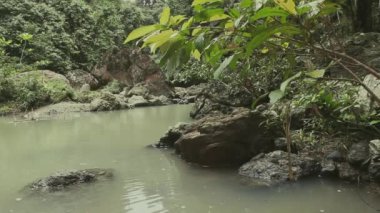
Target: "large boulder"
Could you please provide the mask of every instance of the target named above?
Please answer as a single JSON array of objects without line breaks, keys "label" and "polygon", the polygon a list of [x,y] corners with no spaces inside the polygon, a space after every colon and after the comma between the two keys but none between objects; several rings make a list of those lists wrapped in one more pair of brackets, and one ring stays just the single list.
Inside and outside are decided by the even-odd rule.
[{"label": "large boulder", "polygon": [[177,152],[187,161],[209,166],[233,166],[240,165],[259,153],[273,150],[274,146],[273,140],[281,134],[276,125],[272,128],[262,124],[267,119],[263,114],[257,111],[251,111],[245,108],[235,108],[231,114],[225,115],[224,114],[212,116],[207,116],[190,124],[177,127],[167,133],[160,141],[159,146],[169,146],[173,144]]},{"label": "large boulder", "polygon": [[100,96],[92,100],[90,106],[90,110],[93,111],[108,111],[122,109],[123,104],[124,100],[120,99],[117,95],[113,95],[112,93],[108,93],[104,92],[105,93],[101,93]]},{"label": "large boulder", "polygon": [[48,177],[39,179],[26,186],[25,189],[26,191],[35,192],[54,192],[61,191],[67,189],[76,185],[91,183],[102,180],[106,180],[113,177],[113,173],[112,169],[103,169],[95,168],[93,169],[78,170],[64,171],[58,172]]},{"label": "large boulder", "polygon": [[145,97],[135,95],[131,97],[128,100],[128,104],[133,107],[139,107],[148,106],[150,105],[149,101],[144,98]]},{"label": "large boulder", "polygon": [[[35,70],[37,71],[32,71],[20,73],[14,76],[13,78],[17,87],[24,87],[22,88],[17,88],[21,90],[29,90],[34,94],[26,94],[27,97],[22,97],[27,99],[34,95],[36,100],[28,100],[31,101],[35,101],[46,102],[43,104],[53,103],[57,103],[66,100],[70,100],[73,95],[73,90],[68,79],[64,76],[58,73],[48,70]],[[43,100],[37,100],[39,99],[45,99]]]},{"label": "large boulder", "polygon": [[134,49],[125,48],[113,53],[108,55],[93,69],[92,73],[101,83],[105,84],[111,82],[112,80],[116,80],[123,84],[127,86],[133,86],[139,83],[143,83],[148,90],[149,90],[150,94],[158,96],[161,95],[169,96],[173,94],[172,88],[170,88],[165,80],[165,77],[159,66],[150,58],[148,54],[142,53],[141,51]]},{"label": "large boulder", "polygon": [[[305,177],[316,175],[320,172],[321,167],[318,161],[312,158],[294,154],[290,154],[290,155],[286,152],[278,150],[267,154],[261,154],[253,158],[248,162],[243,165],[239,168],[239,175],[249,178],[249,180],[258,185],[270,186],[279,184],[284,183],[290,180],[296,180]],[[288,161],[290,156],[290,162]]]},{"label": "large boulder", "polygon": [[235,87],[231,86],[219,81],[214,81],[203,88],[202,92],[197,95],[195,102],[194,108],[191,113],[191,117],[198,119],[203,117],[208,114],[216,114],[220,113],[225,114],[232,112],[235,107],[247,107],[251,106],[253,101],[253,97],[251,93],[247,90],[243,88]]},{"label": "large boulder", "polygon": [[72,86],[73,87],[78,89],[83,87],[83,85],[89,85],[92,90],[96,89],[100,87],[99,81],[90,73],[86,72],[82,70],[72,70],[74,71],[70,71],[65,74],[66,77],[69,81]]}]

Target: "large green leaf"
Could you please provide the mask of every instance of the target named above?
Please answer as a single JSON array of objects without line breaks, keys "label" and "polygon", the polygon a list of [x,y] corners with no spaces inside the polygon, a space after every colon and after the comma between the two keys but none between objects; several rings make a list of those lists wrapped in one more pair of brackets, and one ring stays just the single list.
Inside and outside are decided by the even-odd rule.
[{"label": "large green leaf", "polygon": [[192,4],[192,6],[200,5],[210,3],[218,2],[222,2],[222,0],[194,0]]},{"label": "large green leaf", "polygon": [[280,26],[276,26],[259,31],[247,45],[246,49],[247,55],[251,55],[252,54],[254,49],[255,49],[261,45],[266,41],[273,35],[277,33],[282,33],[292,35],[301,33],[300,29],[294,26],[290,25],[278,25]]},{"label": "large green leaf", "polygon": [[299,72],[298,73],[284,81],[284,82],[281,83],[280,90],[284,92],[286,91],[286,89],[290,82],[300,77],[302,74],[303,73]]},{"label": "large green leaf", "polygon": [[269,93],[270,103],[275,103],[279,100],[284,97],[285,93],[282,91],[278,89],[278,90],[273,91]]},{"label": "large green leaf", "polygon": [[262,18],[270,17],[274,17],[278,16],[283,17],[287,17],[289,14],[285,11],[281,9],[277,8],[275,8],[265,7],[256,12],[255,15],[250,18],[250,21],[255,21]]},{"label": "large green leaf", "polygon": [[240,7],[243,8],[248,8],[252,6],[253,1],[251,0],[242,0],[240,3]]},{"label": "large green leaf", "polygon": [[190,19],[185,22],[184,23],[181,28],[182,31],[187,30],[192,24],[194,20],[194,19],[192,16]]},{"label": "large green leaf", "polygon": [[181,15],[176,15],[178,16],[174,16],[170,17],[169,25],[172,26],[176,26],[183,22],[186,18],[185,16]]},{"label": "large green leaf", "polygon": [[198,35],[194,42],[196,49],[201,50],[203,50],[205,46],[205,39],[204,37],[205,33],[202,33]]},{"label": "large green leaf", "polygon": [[298,73],[281,83],[280,89],[272,91],[269,95],[270,101],[271,103],[275,103],[276,102],[285,96],[286,92],[286,88],[287,88],[290,82],[300,77],[303,74],[300,72]]},{"label": "large green leaf", "polygon": [[225,14],[217,14],[212,16],[209,18],[209,20],[210,22],[222,20],[229,18],[231,17]]},{"label": "large green leaf", "polygon": [[248,43],[246,47],[246,51],[248,56],[252,54],[254,49],[256,49],[258,47],[269,38],[273,34],[272,29],[267,29],[265,30],[260,32],[253,37],[253,39],[249,42]]},{"label": "large green leaf", "polygon": [[214,78],[217,79],[219,78],[221,74],[227,67],[231,62],[233,60],[234,56],[235,55],[230,55],[232,56],[227,57],[220,65],[214,73]]},{"label": "large green leaf", "polygon": [[275,3],[279,5],[282,8],[287,11],[291,14],[293,15],[297,15],[296,7],[294,1],[292,0],[275,0]]},{"label": "large green leaf", "polygon": [[131,32],[128,36],[124,43],[125,44],[131,41],[142,37],[148,34],[161,28],[161,26],[159,25],[147,25],[149,26],[144,26],[136,29]]},{"label": "large green leaf", "polygon": [[160,16],[160,23],[161,25],[165,25],[168,24],[168,23],[170,19],[170,9],[169,7],[165,7],[162,12]]},{"label": "large green leaf", "polygon": [[145,45],[149,45],[151,49],[151,52],[155,52],[157,48],[158,48],[166,43],[171,40],[175,40],[179,35],[180,34],[176,31],[170,30],[166,30],[164,31],[163,31],[158,34],[153,35],[147,38],[146,38],[144,46]]}]

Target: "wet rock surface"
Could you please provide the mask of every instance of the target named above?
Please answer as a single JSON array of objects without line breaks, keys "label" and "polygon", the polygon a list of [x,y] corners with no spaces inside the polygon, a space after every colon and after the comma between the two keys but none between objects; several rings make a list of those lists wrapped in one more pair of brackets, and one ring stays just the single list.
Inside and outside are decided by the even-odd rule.
[{"label": "wet rock surface", "polygon": [[368,143],[366,142],[359,142],[361,143],[356,143],[352,145],[348,153],[347,158],[348,162],[354,165],[359,165],[361,164],[368,159],[369,155],[369,150]]},{"label": "wet rock surface", "polygon": [[223,166],[240,165],[259,153],[264,152],[272,151],[274,147],[274,138],[280,134],[278,129],[274,128],[269,128],[261,126],[262,122],[267,118],[257,111],[251,111],[245,108],[235,108],[231,114],[225,115],[209,115],[190,124],[183,124],[169,130],[160,140],[157,147],[167,147],[174,146],[176,152],[182,156],[185,160],[191,162],[209,166]]},{"label": "wet rock surface", "polygon": [[291,162],[289,162],[289,156],[287,152],[281,151],[275,151],[267,154],[261,154],[253,158],[248,162],[242,165],[239,169],[239,175],[247,178],[251,181],[256,185],[272,186],[279,184],[284,183],[290,180],[289,175],[289,171],[291,168],[292,179],[295,180],[306,177],[319,174],[321,167],[318,161],[312,158],[301,156],[302,155],[290,154]]},{"label": "wet rock surface", "polygon": [[113,176],[113,169],[105,169],[95,168],[93,169],[78,170],[64,171],[58,172],[52,175],[45,178],[42,178],[33,182],[25,187],[24,191],[37,192],[55,192],[65,190],[75,186],[91,183],[98,181],[111,179]]},{"label": "wet rock surface", "polygon": [[369,175],[372,180],[378,182],[380,182],[380,139],[378,139],[370,141],[369,146],[370,155],[371,159],[370,164],[368,168]]}]

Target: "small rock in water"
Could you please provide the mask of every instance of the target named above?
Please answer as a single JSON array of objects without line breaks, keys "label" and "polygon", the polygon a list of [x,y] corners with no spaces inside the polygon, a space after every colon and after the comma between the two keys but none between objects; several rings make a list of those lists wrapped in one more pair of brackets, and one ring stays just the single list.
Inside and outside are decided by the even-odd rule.
[{"label": "small rock in water", "polygon": [[324,210],[320,210],[321,213],[324,213],[326,211]]},{"label": "small rock in water", "polygon": [[19,201],[23,200],[21,199],[23,198],[17,198],[14,200]]},{"label": "small rock in water", "polygon": [[53,175],[38,180],[26,186],[24,190],[35,192],[50,192],[61,191],[71,186],[81,184],[94,182],[105,179],[109,179],[113,177],[113,169],[103,169],[95,168],[93,169],[75,170],[69,171],[65,171],[59,172]]}]

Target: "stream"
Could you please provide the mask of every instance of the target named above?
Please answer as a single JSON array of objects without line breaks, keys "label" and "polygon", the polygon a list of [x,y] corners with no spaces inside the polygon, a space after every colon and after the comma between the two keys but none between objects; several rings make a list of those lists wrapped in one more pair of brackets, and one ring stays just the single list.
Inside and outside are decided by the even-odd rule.
[{"label": "stream", "polygon": [[[259,213],[375,213],[380,207],[380,198],[359,187],[340,182],[318,178],[271,188],[257,188],[242,184],[235,170],[210,169],[186,163],[173,154],[173,150],[157,150],[146,146],[157,141],[169,127],[179,122],[191,121],[188,115],[191,106],[181,105],[141,108],[124,111],[63,115],[58,119],[41,121],[15,122],[12,117],[0,118],[0,213],[12,212],[17,213],[157,213],[161,212],[186,213],[238,213],[242,212]],[[112,168],[116,171],[114,179],[79,187],[73,190],[42,195],[27,195],[21,191],[25,185],[39,178],[47,176],[57,171],[67,169],[85,169],[88,168]]]}]

